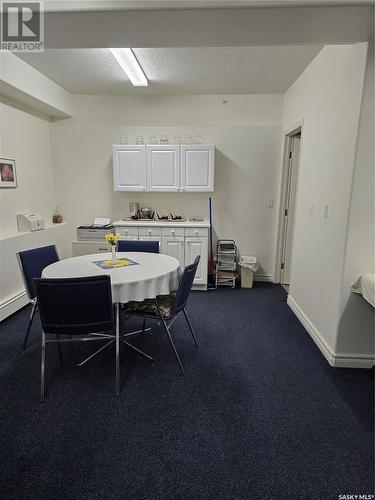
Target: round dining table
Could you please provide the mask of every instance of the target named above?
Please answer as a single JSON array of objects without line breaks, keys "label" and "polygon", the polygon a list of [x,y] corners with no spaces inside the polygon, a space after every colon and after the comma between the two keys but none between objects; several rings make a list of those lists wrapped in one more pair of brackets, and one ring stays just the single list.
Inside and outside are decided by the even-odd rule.
[{"label": "round dining table", "polygon": [[133,264],[124,267],[102,268],[100,263],[104,261],[111,261],[111,253],[104,253],[85,255],[61,260],[47,266],[42,273],[42,278],[66,278],[83,277],[106,274],[111,277],[112,297],[113,303],[126,303],[130,301],[141,301],[148,298],[154,298],[159,295],[167,294],[177,289],[180,275],[179,261],[173,257],[162,254],[139,252],[117,252],[117,258],[131,260]]},{"label": "round dining table", "polygon": [[[44,268],[42,272],[42,278],[71,278],[92,276],[105,274],[111,277],[112,299],[115,306],[115,336],[102,347],[79,364],[80,367],[114,342],[116,349],[116,396],[120,395],[120,363],[119,359],[120,337],[120,305],[132,301],[141,301],[148,298],[154,298],[159,295],[167,294],[177,289],[180,275],[181,273],[178,260],[170,256],[160,254],[140,252],[117,252],[117,259],[127,259],[131,264],[123,267],[108,267],[109,261],[112,261],[112,253],[92,254],[70,258],[58,261]],[[124,343],[137,352],[148,359],[154,361],[150,356],[131,344],[125,341],[125,337],[140,332],[136,331],[124,334]]]}]

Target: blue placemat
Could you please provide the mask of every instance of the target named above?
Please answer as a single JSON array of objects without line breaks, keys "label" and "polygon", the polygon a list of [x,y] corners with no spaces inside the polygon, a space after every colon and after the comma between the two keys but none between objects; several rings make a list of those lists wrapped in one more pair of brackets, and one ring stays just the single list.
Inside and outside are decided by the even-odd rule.
[{"label": "blue placemat", "polygon": [[113,261],[110,259],[103,260],[99,261],[93,261],[94,264],[103,269],[110,269],[131,266],[140,264],[136,262],[126,258],[120,258],[115,261]]}]

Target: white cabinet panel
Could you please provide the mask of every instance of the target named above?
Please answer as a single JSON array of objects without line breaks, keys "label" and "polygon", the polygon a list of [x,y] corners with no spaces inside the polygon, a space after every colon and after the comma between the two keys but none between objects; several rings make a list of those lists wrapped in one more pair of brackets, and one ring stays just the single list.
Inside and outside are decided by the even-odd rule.
[{"label": "white cabinet panel", "polygon": [[165,145],[147,145],[147,191],[159,191],[164,192],[173,191],[175,192],[180,190],[180,163],[179,146]]},{"label": "white cabinet panel", "polygon": [[187,227],[185,230],[185,236],[188,237],[195,237],[208,238],[208,228],[201,228],[191,227]]},{"label": "white cabinet panel", "polygon": [[176,192],[180,191],[197,192],[209,192],[214,190],[214,177],[215,149],[214,145],[113,145],[113,163],[114,191],[137,191]]},{"label": "white cabinet panel", "polygon": [[184,268],[185,262],[184,264],[185,241],[183,237],[162,237],[162,244],[161,251],[163,254],[171,256],[177,259],[180,263],[180,269],[182,270]]},{"label": "white cabinet panel", "polygon": [[72,251],[73,257],[84,255],[92,254],[101,253],[111,252],[111,246],[104,241],[72,241]]},{"label": "white cabinet panel", "polygon": [[146,169],[146,150],[144,145],[135,146],[119,145],[113,145],[113,164],[114,186],[114,191],[145,191],[147,178]]},{"label": "white cabinet panel", "polygon": [[201,257],[200,262],[198,267],[194,281],[194,285],[206,285],[207,283],[208,250],[208,238],[185,238],[185,266],[191,264],[199,254]]},{"label": "white cabinet panel", "polygon": [[116,233],[119,237],[121,239],[138,239],[138,227],[116,227]]},{"label": "white cabinet panel", "polygon": [[128,239],[151,240],[159,242],[159,251],[164,254],[169,255],[175,258],[179,261],[181,270],[187,265],[193,262],[197,255],[201,256],[200,262],[193,285],[193,289],[207,290],[208,244],[208,228],[206,227],[172,225],[168,223],[154,223],[154,225],[137,226],[133,224],[126,226],[122,224],[116,225],[116,233],[120,235],[120,239]]},{"label": "white cabinet panel", "polygon": [[214,190],[214,161],[215,149],[213,145],[181,145],[181,170],[182,178],[181,183],[182,191],[186,191],[195,192],[199,191],[204,192],[209,192]]},{"label": "white cabinet panel", "polygon": [[143,236],[150,237],[155,237],[155,239],[157,239],[161,237],[161,228],[156,226],[140,226],[139,229],[139,239],[144,239]]},{"label": "white cabinet panel", "polygon": [[177,227],[173,226],[174,227],[162,227],[162,236],[165,237],[184,237],[185,235],[185,229],[181,227]]}]

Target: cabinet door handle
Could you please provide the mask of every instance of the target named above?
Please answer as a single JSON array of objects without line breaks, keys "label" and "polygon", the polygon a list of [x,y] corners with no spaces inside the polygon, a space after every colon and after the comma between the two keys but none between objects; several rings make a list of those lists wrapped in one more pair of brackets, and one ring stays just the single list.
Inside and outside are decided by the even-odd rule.
[{"label": "cabinet door handle", "polygon": [[194,234],[197,235],[198,233],[197,229],[196,231],[195,229]]},{"label": "cabinet door handle", "polygon": [[170,231],[174,234],[175,232],[175,230]]},{"label": "cabinet door handle", "polygon": [[179,191],[179,188],[177,186],[176,190]]},{"label": "cabinet door handle", "polygon": [[185,188],[182,188],[182,191],[185,191]]},{"label": "cabinet door handle", "polygon": [[128,233],[128,229],[127,230],[126,228],[125,233]]}]

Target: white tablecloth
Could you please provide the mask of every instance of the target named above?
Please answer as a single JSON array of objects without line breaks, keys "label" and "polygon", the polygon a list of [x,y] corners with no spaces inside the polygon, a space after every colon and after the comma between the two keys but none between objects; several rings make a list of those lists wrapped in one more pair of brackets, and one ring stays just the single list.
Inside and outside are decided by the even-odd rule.
[{"label": "white tablecloth", "polygon": [[153,298],[159,295],[167,294],[177,289],[180,275],[179,262],[174,258],[166,255],[160,254],[137,252],[117,252],[117,258],[125,257],[139,263],[135,265],[111,269],[103,269],[92,262],[111,259],[111,253],[105,253],[86,255],[59,261],[46,267],[42,273],[42,278],[62,278],[81,277],[108,274],[111,278],[113,302],[125,303],[131,301],[141,301],[147,298]]}]

